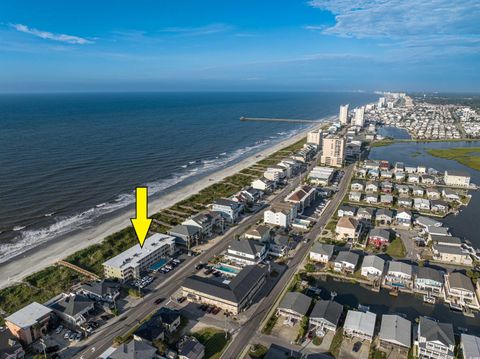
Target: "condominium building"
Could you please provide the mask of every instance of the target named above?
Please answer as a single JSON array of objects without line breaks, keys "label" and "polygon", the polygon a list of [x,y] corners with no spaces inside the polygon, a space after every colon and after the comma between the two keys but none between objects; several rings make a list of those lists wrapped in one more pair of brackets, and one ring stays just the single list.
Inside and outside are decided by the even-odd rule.
[{"label": "condominium building", "polygon": [[333,136],[329,136],[324,138],[322,147],[321,164],[327,166],[342,167],[345,156],[345,140],[343,137]]},{"label": "condominium building", "polygon": [[146,239],[143,248],[138,244],[132,247],[103,263],[105,276],[108,278],[118,278],[122,280],[127,280],[133,278],[139,278],[142,271],[146,270],[155,263],[159,262],[162,258],[171,256],[175,250],[175,237],[168,235],[157,233]]},{"label": "condominium building", "polygon": [[344,105],[340,106],[339,116],[339,120],[340,124],[344,125],[348,124],[348,118],[349,104]]},{"label": "condominium building", "polygon": [[316,129],[318,130],[314,130],[307,133],[307,143],[309,144],[313,144],[319,146],[320,146],[322,142],[322,138],[323,132],[321,129]]},{"label": "condominium building", "polygon": [[361,106],[363,107],[360,107],[355,110],[354,125],[356,126],[363,127],[364,123],[364,121],[365,107]]}]

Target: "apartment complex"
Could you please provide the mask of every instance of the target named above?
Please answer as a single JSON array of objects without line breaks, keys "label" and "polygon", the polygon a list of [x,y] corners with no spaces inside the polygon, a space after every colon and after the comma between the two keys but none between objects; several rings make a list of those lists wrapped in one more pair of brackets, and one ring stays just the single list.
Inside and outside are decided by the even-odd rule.
[{"label": "apartment complex", "polygon": [[175,248],[175,237],[168,235],[158,233],[146,239],[143,248],[138,244],[132,247],[103,263],[104,269],[104,273],[107,278],[118,278],[122,280],[126,280],[140,277],[140,273],[159,261],[162,258],[171,256],[174,252]]},{"label": "apartment complex", "polygon": [[329,136],[323,139],[322,152],[321,158],[320,160],[321,164],[326,166],[341,167],[343,166],[343,162],[345,158],[345,140],[343,137],[335,136]]}]

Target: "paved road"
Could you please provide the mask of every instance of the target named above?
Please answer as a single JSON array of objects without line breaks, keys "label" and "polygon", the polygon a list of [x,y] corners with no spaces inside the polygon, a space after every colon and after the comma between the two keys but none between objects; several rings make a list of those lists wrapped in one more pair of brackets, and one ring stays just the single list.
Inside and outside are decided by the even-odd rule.
[{"label": "paved road", "polygon": [[248,345],[250,341],[260,329],[260,325],[276,302],[290,280],[297,271],[300,264],[302,263],[315,239],[320,235],[322,230],[334,213],[347,192],[348,188],[353,172],[353,165],[350,165],[346,170],[339,187],[339,189],[330,202],[328,206],[324,211],[317,222],[306,236],[308,243],[302,243],[302,247],[299,248],[295,256],[288,265],[288,268],[277,284],[261,303],[255,312],[251,317],[241,328],[221,357],[224,359],[232,359],[239,358],[242,353]]},{"label": "paved road", "polygon": [[[82,342],[82,347],[68,348],[68,357],[81,358],[85,359],[96,358],[110,347],[115,337],[126,334],[157,307],[160,307],[153,302],[159,297],[170,298],[179,288],[184,279],[196,272],[195,267],[197,264],[206,262],[226,249],[230,243],[235,238],[235,234],[242,233],[259,220],[263,218],[264,209],[250,216],[244,218],[239,224],[228,231],[221,240],[204,252],[197,256],[189,259],[171,273],[171,276],[162,283],[155,287],[152,294],[146,295],[139,304],[117,318],[111,323],[101,328],[89,338]],[[289,184],[278,193],[274,197],[270,202],[273,203],[281,201],[299,184],[306,172],[304,172],[291,180]],[[314,166],[316,161],[312,161],[308,171]],[[92,348],[96,349],[92,353]]]}]

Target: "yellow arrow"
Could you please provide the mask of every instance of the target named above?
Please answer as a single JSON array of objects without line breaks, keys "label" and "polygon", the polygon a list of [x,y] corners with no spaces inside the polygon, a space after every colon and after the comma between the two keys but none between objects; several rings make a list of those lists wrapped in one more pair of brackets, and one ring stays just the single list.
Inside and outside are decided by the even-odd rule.
[{"label": "yellow arrow", "polygon": [[143,247],[145,239],[148,233],[152,220],[148,218],[148,196],[147,187],[136,187],[136,217],[131,219],[132,224],[136,233],[140,246]]}]

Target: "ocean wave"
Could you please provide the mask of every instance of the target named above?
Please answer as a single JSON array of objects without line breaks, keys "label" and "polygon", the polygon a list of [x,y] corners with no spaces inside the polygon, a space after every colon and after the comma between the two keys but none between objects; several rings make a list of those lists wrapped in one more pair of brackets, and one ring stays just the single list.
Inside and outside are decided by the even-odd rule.
[{"label": "ocean wave", "polygon": [[[77,230],[86,228],[92,225],[96,219],[108,214],[126,207],[134,203],[135,199],[134,191],[127,193],[122,193],[109,202],[101,203],[90,209],[68,217],[63,217],[55,218],[55,223],[40,229],[23,230],[20,226],[14,228],[19,234],[10,242],[0,244],[0,263],[7,261],[21,254],[30,249],[40,245],[60,236],[62,236]],[[213,159],[207,159],[188,162],[193,166],[181,166],[185,169],[173,174],[170,178],[152,182],[146,184],[150,195],[155,195],[192,177],[211,172],[226,166],[261,149],[271,142],[270,138],[264,140],[258,141],[253,145],[244,147],[236,150],[230,153],[225,152],[220,154]],[[288,135],[292,136],[298,133],[301,129],[289,131]]]},{"label": "ocean wave", "polygon": [[13,231],[20,231],[26,228],[26,226],[14,226],[13,229]]}]

